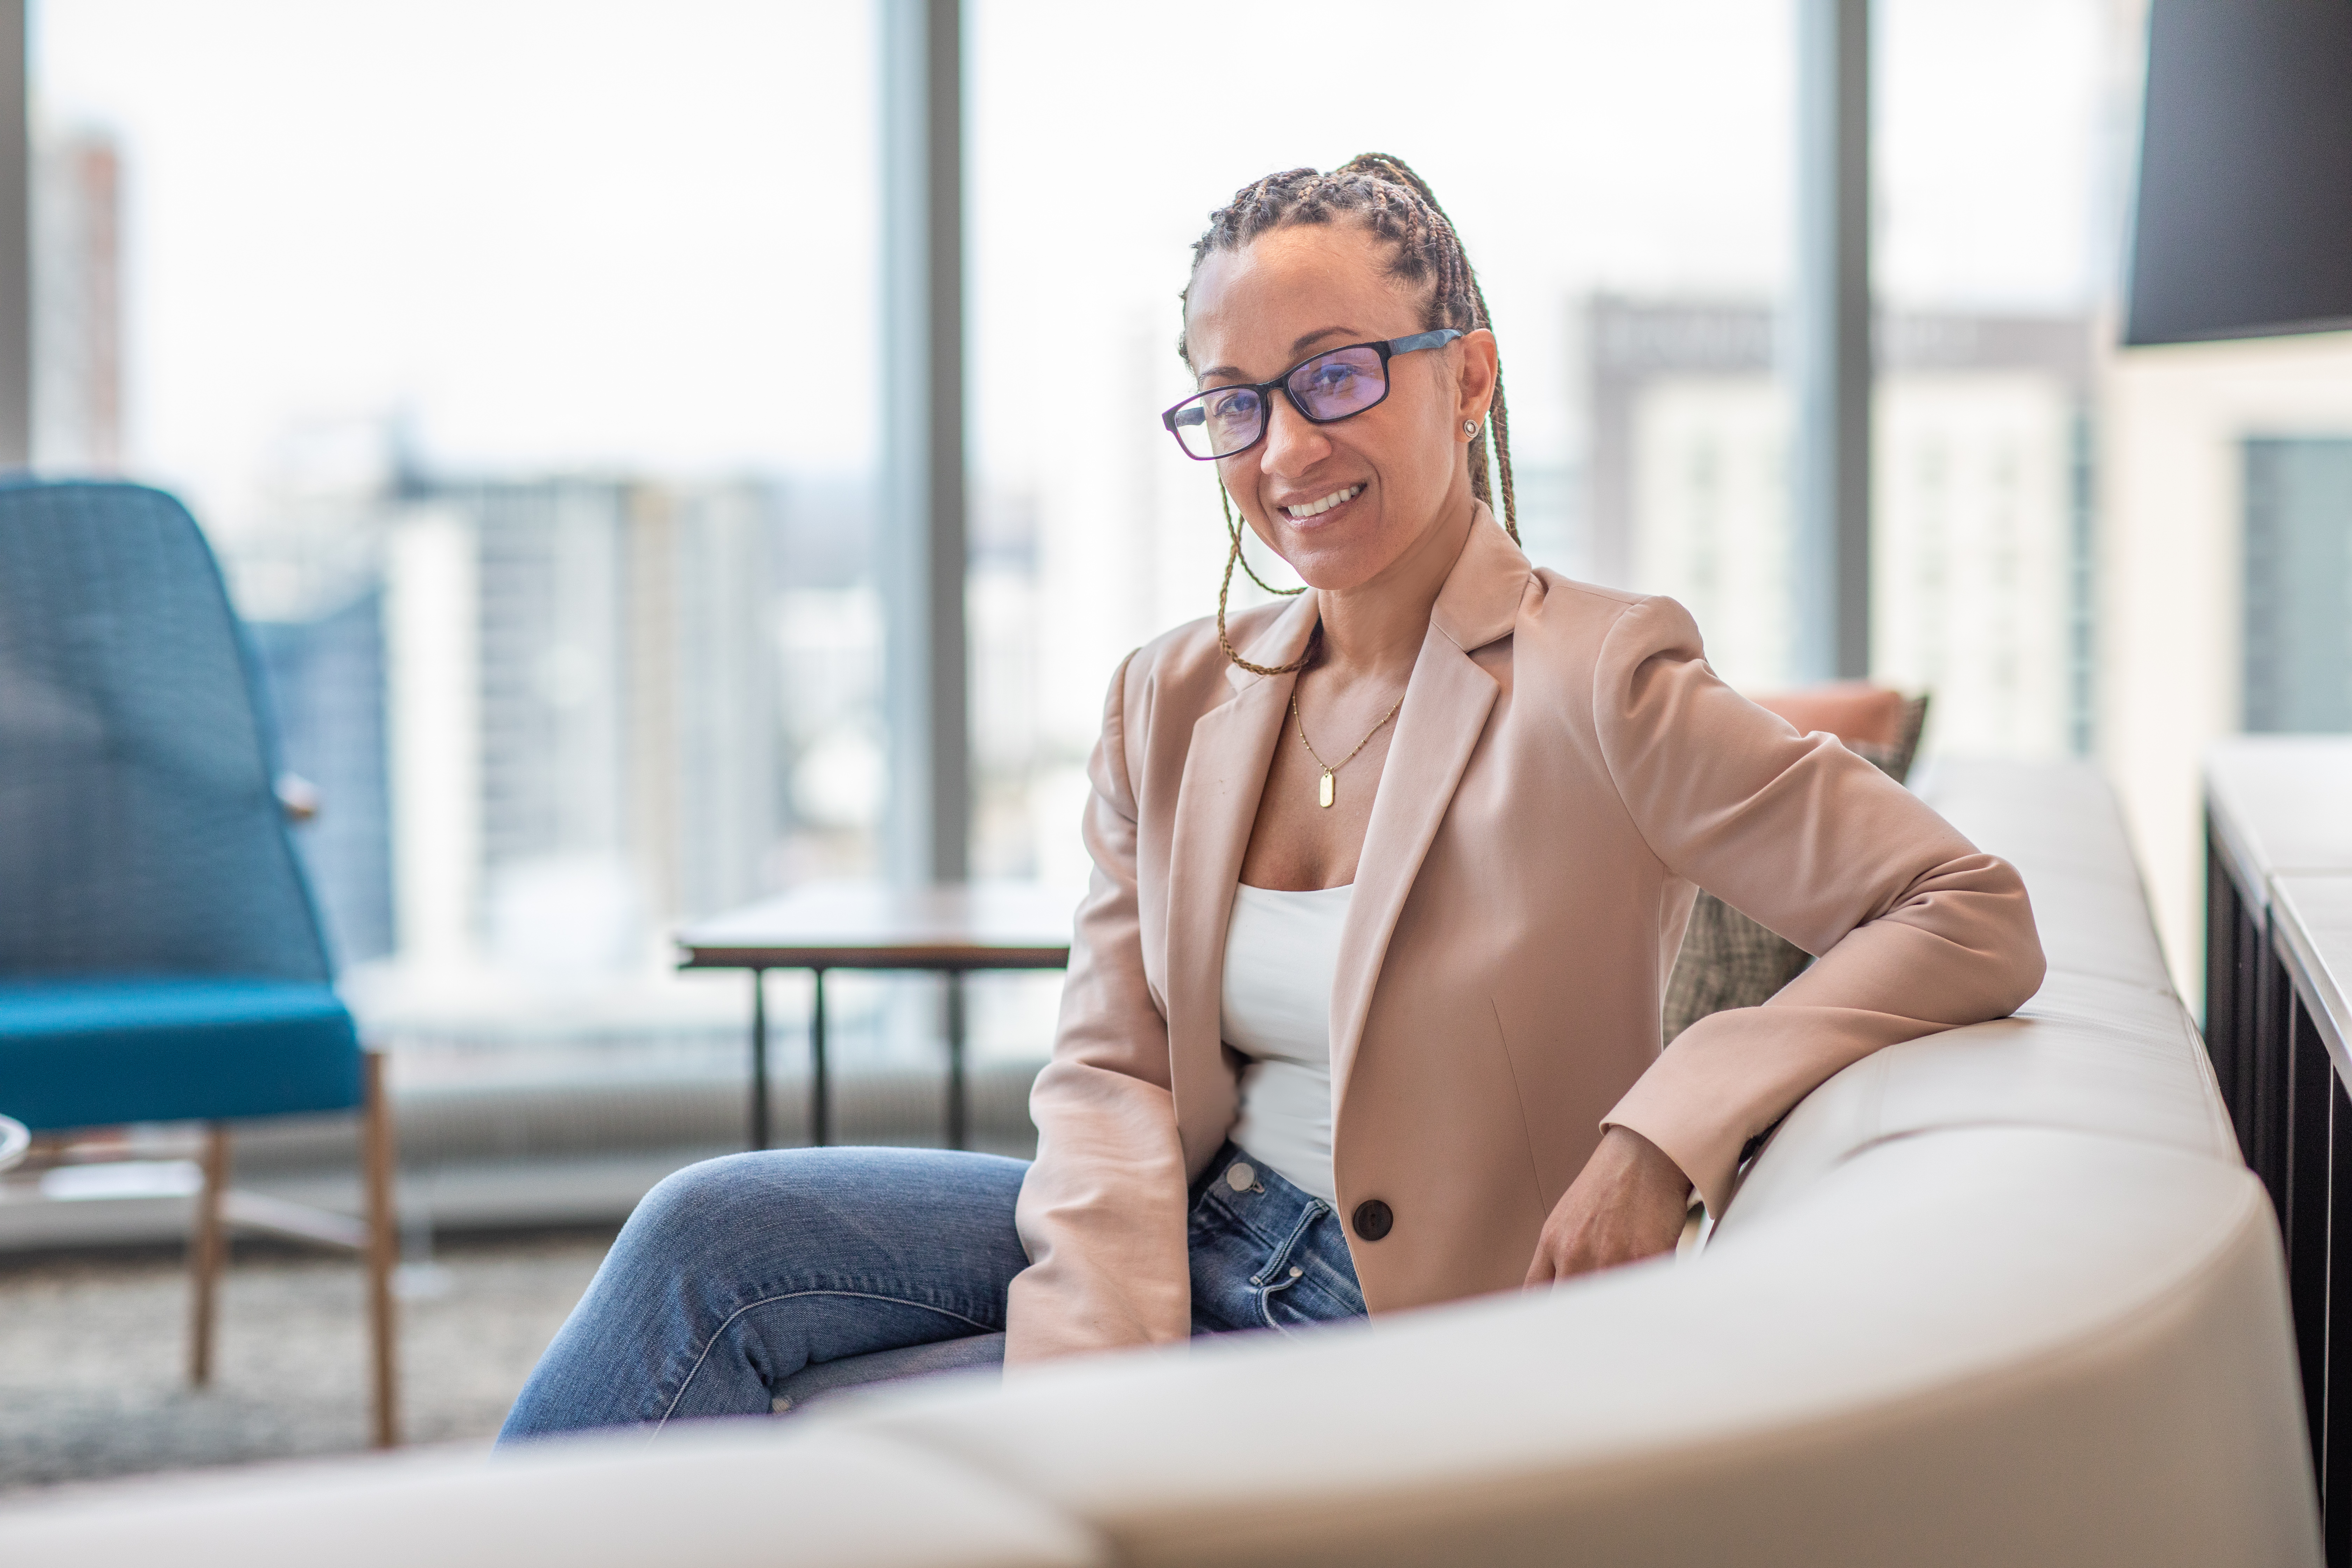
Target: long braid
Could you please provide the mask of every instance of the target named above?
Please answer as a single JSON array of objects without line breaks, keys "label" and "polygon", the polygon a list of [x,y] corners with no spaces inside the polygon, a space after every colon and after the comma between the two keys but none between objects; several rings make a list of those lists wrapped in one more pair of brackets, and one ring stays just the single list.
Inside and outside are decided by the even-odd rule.
[{"label": "long braid", "polygon": [[[1491,313],[1457,233],[1426,182],[1402,161],[1388,154],[1367,152],[1328,174],[1302,167],[1269,174],[1242,189],[1211,217],[1210,226],[1194,247],[1193,269],[1213,250],[1238,249],[1268,230],[1297,225],[1330,223],[1343,215],[1361,223],[1391,247],[1390,275],[1430,291],[1424,328],[1492,329]],[[1496,502],[1487,448],[1492,442],[1492,472],[1499,477],[1501,521],[1515,543],[1519,540],[1506,404],[1499,361],[1486,439],[1474,439],[1467,455],[1473,494],[1491,506]],[[1180,336],[1179,350],[1190,363],[1189,349]]]},{"label": "long braid", "polygon": [[1295,596],[1306,591],[1305,585],[1285,588],[1277,588],[1265,582],[1249,563],[1242,551],[1242,528],[1234,512],[1229,494],[1220,477],[1219,483],[1220,499],[1226,528],[1232,542],[1234,559],[1239,563],[1253,583],[1269,595],[1285,597]]},{"label": "long braid", "polygon": [[[1520,542],[1516,520],[1516,501],[1509,447],[1508,421],[1498,352],[1495,392],[1490,409],[1491,435],[1497,457],[1502,493],[1502,501],[1506,528],[1515,543]],[[1481,289],[1473,272],[1470,279],[1472,291],[1482,321],[1491,321]],[[1481,460],[1476,466],[1483,468]]]}]

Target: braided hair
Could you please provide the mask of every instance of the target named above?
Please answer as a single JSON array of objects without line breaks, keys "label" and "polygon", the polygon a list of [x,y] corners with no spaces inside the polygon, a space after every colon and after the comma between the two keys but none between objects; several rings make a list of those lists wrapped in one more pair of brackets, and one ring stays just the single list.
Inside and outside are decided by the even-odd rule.
[{"label": "braided hair", "polygon": [[[1303,167],[1270,174],[1239,190],[1226,205],[1211,214],[1210,226],[1194,246],[1192,273],[1212,252],[1241,249],[1262,235],[1287,226],[1330,224],[1343,216],[1360,224],[1390,248],[1389,276],[1426,293],[1423,330],[1455,328],[1465,331],[1492,327],[1486,301],[1456,232],[1426,183],[1400,158],[1368,152],[1327,174]],[[1489,420],[1504,525],[1515,542],[1518,541],[1507,409],[1498,363]],[[1486,442],[1473,441],[1469,456],[1472,492],[1478,500],[1495,505]],[[1179,351],[1190,366],[1189,345],[1180,333]]]}]

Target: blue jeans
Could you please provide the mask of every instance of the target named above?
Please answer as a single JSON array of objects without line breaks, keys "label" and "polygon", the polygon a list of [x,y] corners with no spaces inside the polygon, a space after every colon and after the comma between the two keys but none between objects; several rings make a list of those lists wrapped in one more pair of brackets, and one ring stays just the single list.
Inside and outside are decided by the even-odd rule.
[{"label": "blue jeans", "polygon": [[[501,1431],[501,1443],[582,1429],[769,1413],[828,1385],[827,1369],[863,1357],[842,1383],[1002,1363],[1008,1284],[1027,1263],[1013,1219],[1025,1163],[989,1155],[896,1148],[841,1148],[747,1153],[699,1163],[667,1177],[637,1207],[581,1300],[534,1370]],[[1344,1237],[1332,1208],[1262,1166],[1238,1190],[1229,1178],[1244,1155],[1228,1143],[1192,1188],[1189,1236],[1195,1334],[1270,1328],[1284,1331],[1365,1314]]]}]

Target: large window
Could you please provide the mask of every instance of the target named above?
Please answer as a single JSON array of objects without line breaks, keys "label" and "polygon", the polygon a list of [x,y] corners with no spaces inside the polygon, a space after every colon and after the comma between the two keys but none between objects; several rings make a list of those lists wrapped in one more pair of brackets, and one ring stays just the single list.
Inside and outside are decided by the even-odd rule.
[{"label": "large window", "polygon": [[[52,472],[117,468],[181,493],[208,530],[276,687],[287,766],[317,784],[324,810],[300,835],[363,1016],[379,1026],[447,1042],[703,1040],[726,1071],[740,1072],[741,981],[665,978],[671,927],[800,879],[871,872],[881,780],[880,613],[867,538],[876,430],[877,122],[874,19],[863,4],[215,0],[45,0],[34,24],[42,395],[37,462]],[[853,984],[835,1000],[845,1044],[887,1011]]]},{"label": "large window", "polygon": [[[128,469],[185,494],[220,548],[279,691],[289,765],[319,784],[327,809],[305,837],[341,947],[379,996],[517,995],[656,976],[674,923],[809,878],[873,875],[887,782],[873,513],[877,349],[877,18],[869,6],[808,4],[47,0],[37,11],[43,464]],[[1174,348],[1191,246],[1213,208],[1257,174],[1377,149],[1407,158],[1435,185],[1477,261],[1503,343],[1526,545],[1541,565],[1686,600],[1725,677],[1753,690],[1795,679],[1785,310],[1793,257],[1796,16],[1792,0],[1688,4],[1265,5],[1213,44],[1178,36],[1152,11],[1055,0],[966,0],[973,873],[1076,884],[1086,869],[1076,827],[1105,683],[1125,650],[1213,606],[1224,549],[1213,476],[1177,454],[1154,416],[1190,386]],[[1879,384],[1874,673],[1935,695],[1933,742],[1948,751],[2081,751],[2095,731],[2095,330],[2120,216],[2128,31],[2092,0],[1885,1],[1877,8]],[[1051,989],[979,1005],[979,1028],[1042,1049]],[[844,1030],[923,1035],[922,1009],[843,996]],[[716,986],[701,1016],[731,1029],[740,994]]]}]

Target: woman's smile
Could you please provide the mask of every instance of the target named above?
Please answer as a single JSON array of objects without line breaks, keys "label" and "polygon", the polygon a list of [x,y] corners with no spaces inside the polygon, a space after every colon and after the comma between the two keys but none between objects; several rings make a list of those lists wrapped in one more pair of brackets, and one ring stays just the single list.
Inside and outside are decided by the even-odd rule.
[{"label": "woman's smile", "polygon": [[1349,503],[1363,492],[1366,486],[1360,481],[1304,502],[1282,505],[1281,509],[1286,518],[1294,524],[1310,524]]}]

